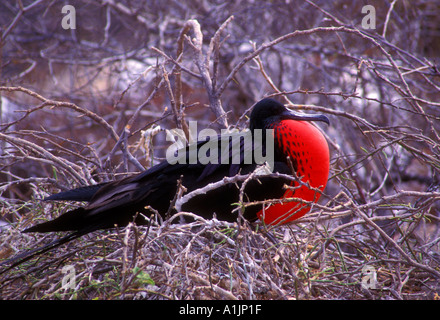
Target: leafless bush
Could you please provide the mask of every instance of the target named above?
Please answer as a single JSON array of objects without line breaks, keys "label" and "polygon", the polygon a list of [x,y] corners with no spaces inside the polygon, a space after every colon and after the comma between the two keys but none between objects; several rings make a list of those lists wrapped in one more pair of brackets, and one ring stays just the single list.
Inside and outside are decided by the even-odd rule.
[{"label": "leafless bush", "polygon": [[[20,235],[20,230],[37,220],[57,216],[67,205],[42,203],[37,200],[56,190],[114,179],[145,168],[162,160],[167,143],[163,132],[149,138],[147,128],[185,128],[189,119],[213,128],[244,127],[250,106],[264,96],[274,96],[295,108],[324,113],[331,117],[331,126],[324,129],[332,152],[331,175],[325,193],[311,214],[288,226],[270,228],[197,219],[194,223],[182,225],[152,223],[148,228],[132,226],[110,233],[95,233],[2,275],[0,297],[12,299],[49,298],[212,299],[438,299],[440,274],[439,187],[440,152],[438,43],[439,7],[434,1],[393,2],[371,1],[376,10],[376,30],[362,29],[362,5],[357,2],[295,1],[186,2],[178,1],[73,1],[77,18],[75,31],[61,28],[63,3],[40,0],[0,3],[2,61],[1,65],[0,192],[2,215],[9,225],[1,230],[1,259],[25,249],[46,243],[58,235]],[[62,285],[64,265],[73,265],[76,272],[76,289],[66,291]],[[372,267],[377,277],[375,288],[365,287],[366,267]]]}]

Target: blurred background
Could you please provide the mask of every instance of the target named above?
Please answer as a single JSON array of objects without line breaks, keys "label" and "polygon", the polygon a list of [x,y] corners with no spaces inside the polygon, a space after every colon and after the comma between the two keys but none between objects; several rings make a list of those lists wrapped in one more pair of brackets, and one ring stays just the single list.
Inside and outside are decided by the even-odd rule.
[{"label": "blurred background", "polygon": [[[0,2],[0,198],[2,219],[8,223],[30,223],[25,217],[35,205],[35,200],[57,190],[106,181],[147,168],[161,160],[168,145],[164,129],[181,128],[186,121],[197,120],[199,128],[244,128],[252,105],[268,94],[305,112],[325,113],[330,119],[331,125],[323,128],[331,148],[331,171],[329,183],[321,202],[321,213],[341,218],[331,220],[342,251],[356,255],[361,245],[368,252],[381,237],[365,221],[353,229],[357,209],[370,217],[406,252],[423,266],[439,265],[440,72],[440,3],[434,0],[398,1],[288,1],[230,1],[116,0],[94,1],[6,0]],[[198,20],[203,38],[202,53],[195,48],[195,29],[185,27],[190,19]],[[210,91],[201,72],[207,70],[212,86]],[[380,245],[380,252],[395,252],[392,245]],[[199,61],[209,53],[207,66],[202,70]],[[155,126],[162,128],[154,137],[148,135]],[[422,291],[431,298],[436,290]],[[298,30],[308,30],[295,35],[286,36]],[[66,24],[76,29],[62,28]]]}]

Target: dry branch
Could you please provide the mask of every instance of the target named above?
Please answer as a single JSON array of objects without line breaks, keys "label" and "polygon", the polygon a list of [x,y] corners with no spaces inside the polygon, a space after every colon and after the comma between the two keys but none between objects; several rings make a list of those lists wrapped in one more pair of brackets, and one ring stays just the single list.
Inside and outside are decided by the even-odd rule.
[{"label": "dry branch", "polygon": [[[244,128],[253,103],[265,96],[275,97],[297,109],[328,114],[331,124],[323,129],[331,150],[331,172],[328,185],[310,214],[287,226],[268,227],[261,224],[231,223],[203,219],[190,212],[181,212],[164,222],[156,215],[144,217],[151,225],[94,233],[5,274],[0,281],[0,297],[7,299],[394,299],[433,299],[438,296],[440,253],[440,134],[438,49],[434,26],[439,26],[432,1],[415,1],[407,11],[397,0],[377,11],[377,31],[361,28],[361,5],[347,0],[338,5],[308,1],[269,2],[263,7],[254,1],[194,4],[190,3],[126,1],[77,2],[78,30],[63,30],[59,25],[62,2],[37,1],[1,2],[2,29],[0,156],[0,259],[55,239],[57,235],[23,235],[19,231],[40,219],[50,219],[71,208],[72,204],[37,202],[49,192],[119,178],[163,160],[163,152],[168,146],[160,132],[151,140],[154,154],[144,155],[138,145],[142,131],[158,124],[162,128],[184,127],[187,120],[197,120],[201,126],[226,128],[230,122]],[[187,194],[182,187],[173,204],[179,209],[190,198],[229,183],[242,182],[255,177],[251,174],[231,177]],[[62,289],[63,265],[74,265],[78,277],[74,291]],[[376,290],[362,287],[364,266],[374,267],[377,277]],[[254,204],[240,200],[239,213]],[[80,21],[90,21],[90,32]],[[194,222],[178,224],[182,217]],[[371,3],[379,9],[379,1]]]}]

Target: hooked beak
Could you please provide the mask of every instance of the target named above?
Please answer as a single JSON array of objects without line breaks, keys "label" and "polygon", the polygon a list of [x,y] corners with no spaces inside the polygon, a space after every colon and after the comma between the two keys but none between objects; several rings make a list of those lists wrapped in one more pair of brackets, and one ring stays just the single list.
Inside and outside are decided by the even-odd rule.
[{"label": "hooked beak", "polygon": [[329,126],[330,122],[327,116],[320,114],[305,114],[293,111],[286,108],[286,111],[282,113],[282,118],[284,119],[288,119],[300,121],[320,121],[325,122]]}]

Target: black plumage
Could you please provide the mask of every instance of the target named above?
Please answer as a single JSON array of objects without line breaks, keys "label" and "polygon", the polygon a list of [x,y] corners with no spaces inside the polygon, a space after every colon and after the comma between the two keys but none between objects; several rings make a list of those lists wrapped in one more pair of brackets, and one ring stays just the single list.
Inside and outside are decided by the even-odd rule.
[{"label": "black plumage", "polygon": [[[87,201],[87,205],[67,212],[55,219],[28,228],[23,232],[38,232],[71,231],[68,235],[43,247],[14,258],[14,262],[21,257],[27,259],[36,254],[41,253],[93,231],[117,226],[122,227],[133,221],[139,224],[144,224],[148,221],[144,218],[158,211],[165,219],[167,214],[176,213],[172,205],[179,185],[184,186],[187,193],[202,188],[211,183],[220,181],[225,177],[250,174],[261,164],[254,162],[245,164],[244,155],[249,152],[254,152],[257,147],[254,143],[250,146],[240,142],[240,162],[232,161],[234,155],[231,143],[229,143],[228,155],[229,163],[222,162],[203,164],[198,161],[194,163],[181,163],[171,164],[165,161],[139,174],[116,181],[92,186],[83,187],[52,195],[45,200],[60,200]],[[211,218],[215,214],[219,220],[233,221],[237,220],[238,210],[233,210],[239,200],[241,181],[234,183],[227,183],[220,187],[195,197],[182,205],[182,210],[192,212],[205,218]],[[263,99],[255,105],[250,117],[250,130],[271,128],[278,121],[285,119],[328,122],[326,117],[319,115],[306,115],[293,113],[275,100]],[[257,177],[245,185],[243,196],[243,201],[260,201],[281,198],[286,190],[282,187],[292,181],[268,175]],[[282,148],[276,148],[274,154],[273,171],[286,174],[292,173]],[[257,219],[257,212],[261,210],[261,204],[248,207],[244,210],[244,218],[252,221]],[[222,136],[211,137],[211,142],[217,142],[220,149]],[[197,151],[208,142],[197,142]],[[225,160],[219,156],[226,150],[218,150],[218,160]],[[258,147],[264,149],[265,139]],[[189,158],[188,147],[184,157]]]}]

